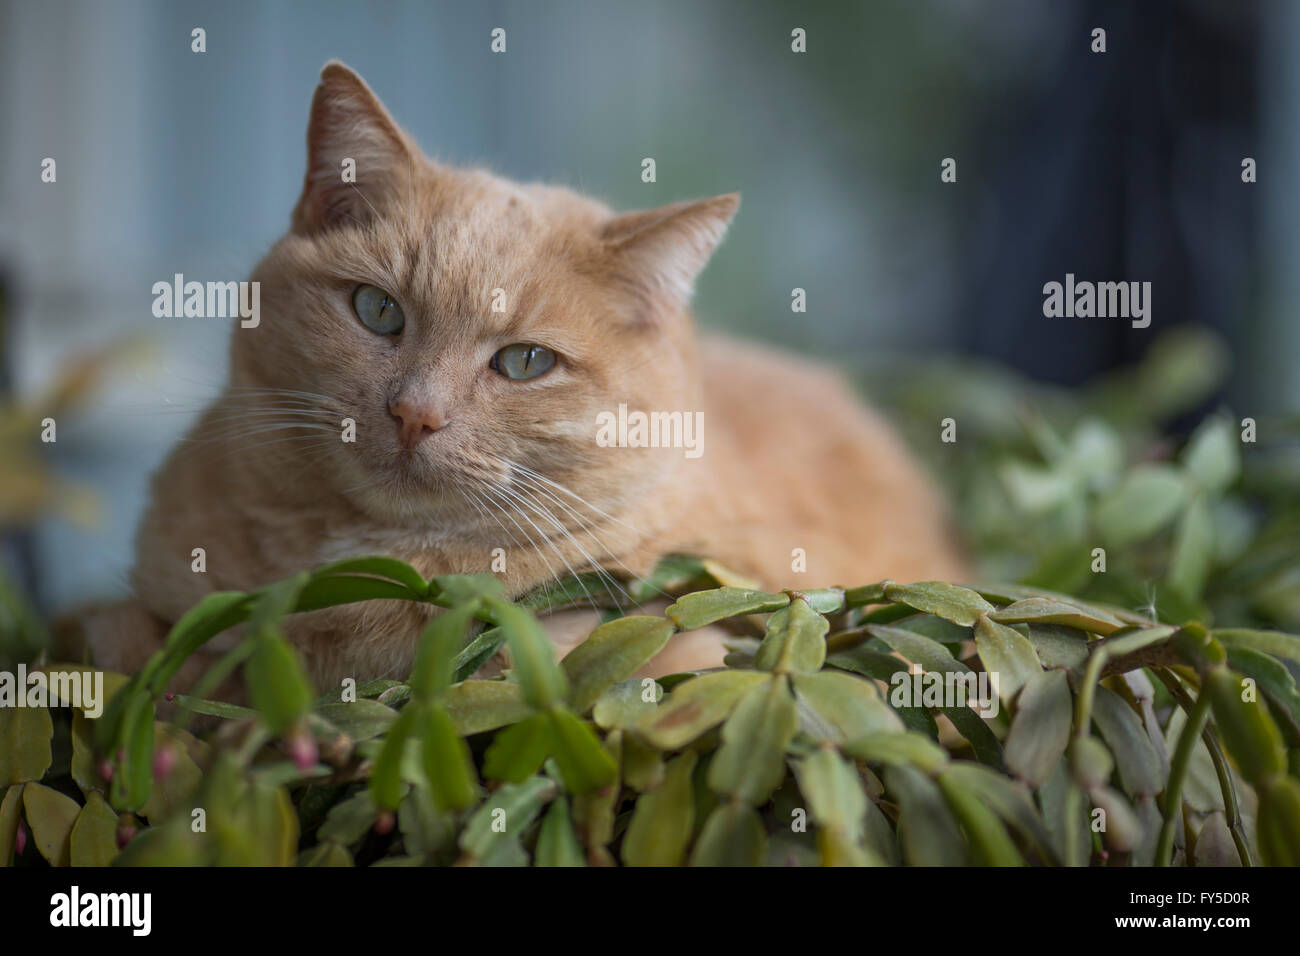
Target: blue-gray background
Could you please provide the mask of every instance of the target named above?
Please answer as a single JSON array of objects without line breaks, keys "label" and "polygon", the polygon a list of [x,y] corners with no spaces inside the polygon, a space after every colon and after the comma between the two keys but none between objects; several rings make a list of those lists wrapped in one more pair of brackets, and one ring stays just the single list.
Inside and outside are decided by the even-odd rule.
[{"label": "blue-gray background", "polygon": [[[179,272],[200,280],[241,278],[285,228],[301,182],[307,107],[321,64],[338,57],[357,69],[429,152],[455,162],[485,164],[513,178],[563,181],[626,208],[741,189],[745,202],[729,238],[703,279],[696,302],[702,322],[850,361],[897,351],[988,357],[1052,380],[1073,384],[1140,355],[1160,331],[1182,321],[1216,326],[1231,344],[1235,369],[1225,398],[1258,414],[1300,407],[1294,252],[1299,246],[1300,4],[1285,2],[1104,2],[1100,0],[925,0],[815,3],[534,0],[523,2],[37,2],[0,2],[0,263],[13,313],[3,340],[5,373],[17,394],[34,394],[72,354],[136,330],[153,344],[149,358],[116,375],[94,407],[61,430],[53,452],[59,472],[95,486],[105,506],[95,527],[43,520],[31,541],[44,598],[53,605],[122,589],[148,473],[223,377],[228,322],[153,319],[150,286]],[[1045,320],[1041,287],[1069,271],[1086,280],[1152,280],[1154,324],[1141,331],[1120,320]],[[40,161],[57,158],[58,184],[39,183]],[[1089,52],[1091,28],[1107,29],[1108,53]],[[940,183],[942,158],[958,160],[958,184]],[[1244,156],[1258,159],[1259,183],[1240,182]],[[791,314],[791,288],[807,289],[808,313]],[[640,159],[657,159],[658,183],[640,182]],[[508,53],[489,52],[492,28],[507,29]],[[791,53],[790,30],[808,30],[808,53]],[[190,52],[190,30],[206,29],[207,53]]]}]

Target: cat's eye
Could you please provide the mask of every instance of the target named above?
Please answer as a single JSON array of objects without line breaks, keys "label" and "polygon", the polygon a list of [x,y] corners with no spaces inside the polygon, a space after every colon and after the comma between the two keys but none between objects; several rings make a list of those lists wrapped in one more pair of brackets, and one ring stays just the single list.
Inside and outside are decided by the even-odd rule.
[{"label": "cat's eye", "polygon": [[395,336],[404,329],[404,315],[401,308],[390,294],[375,286],[364,284],[357,287],[354,292],[352,301],[355,313],[364,325],[373,332],[383,335]]},{"label": "cat's eye", "polygon": [[505,346],[493,356],[490,366],[504,376],[514,380],[523,380],[536,378],[546,373],[555,365],[556,357],[554,352],[543,346],[521,343]]}]

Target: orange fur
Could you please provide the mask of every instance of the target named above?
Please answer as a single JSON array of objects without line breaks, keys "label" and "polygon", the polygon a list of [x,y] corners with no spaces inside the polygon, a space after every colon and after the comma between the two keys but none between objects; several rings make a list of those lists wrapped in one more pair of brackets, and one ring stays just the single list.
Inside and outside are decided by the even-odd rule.
[{"label": "orange fur", "polygon": [[[258,326],[233,331],[229,387],[155,476],[132,579],[137,605],[118,620],[90,627],[100,662],[136,667],[166,625],[212,590],[253,588],[328,560],[382,552],[411,562],[423,575],[488,571],[494,547],[506,552],[506,587],[513,596],[592,564],[644,573],[665,552],[706,554],[772,588],[959,576],[964,565],[948,535],[941,501],[890,431],[828,371],[790,356],[722,339],[699,340],[687,307],[691,287],[740,204],[735,194],[622,215],[562,188],[512,183],[481,171],[456,169],[426,159],[355,73],[333,63],[324,69],[311,112],[308,171],[291,230],[256,268],[264,317]],[[287,627],[318,686],[336,686],[341,677],[405,677],[419,627],[431,609],[394,602],[373,602],[294,616]],[[691,460],[680,449],[599,447],[595,417],[622,404],[635,411],[704,411],[704,454]],[[351,292],[363,282],[393,293],[407,318],[400,337],[374,335],[353,314]],[[543,344],[561,356],[552,372],[531,381],[510,381],[488,367],[495,351],[516,342]],[[402,446],[390,407],[397,398],[429,407],[445,425],[411,449]],[[661,671],[719,663],[718,641],[697,636],[676,641],[657,664]],[[355,187],[339,179],[344,156],[358,162]],[[571,645],[575,628],[552,621],[559,646]],[[191,550],[206,549],[207,573],[191,572]],[[356,421],[356,443],[339,440],[344,417]],[[795,548],[807,552],[807,572],[791,572]],[[508,309],[492,312],[494,289],[504,290]],[[515,464],[545,476],[530,479]]]}]

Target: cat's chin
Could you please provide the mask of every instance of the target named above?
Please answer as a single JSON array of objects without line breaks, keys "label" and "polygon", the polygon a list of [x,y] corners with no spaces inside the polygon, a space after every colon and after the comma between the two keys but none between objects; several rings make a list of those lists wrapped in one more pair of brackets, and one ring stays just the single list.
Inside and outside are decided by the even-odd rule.
[{"label": "cat's chin", "polygon": [[481,529],[482,517],[454,486],[426,475],[414,476],[404,473],[377,480],[365,487],[351,491],[349,496],[356,507],[376,522],[391,527],[412,530],[433,531],[464,536]]}]

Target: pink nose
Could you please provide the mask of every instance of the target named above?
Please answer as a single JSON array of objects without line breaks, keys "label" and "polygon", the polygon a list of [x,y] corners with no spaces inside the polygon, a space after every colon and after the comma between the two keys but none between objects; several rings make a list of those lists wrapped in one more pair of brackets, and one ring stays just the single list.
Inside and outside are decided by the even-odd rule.
[{"label": "pink nose", "polygon": [[415,401],[407,399],[397,399],[389,403],[389,411],[399,424],[399,439],[405,448],[413,448],[426,437],[444,427],[449,422],[442,410],[432,403]]}]

